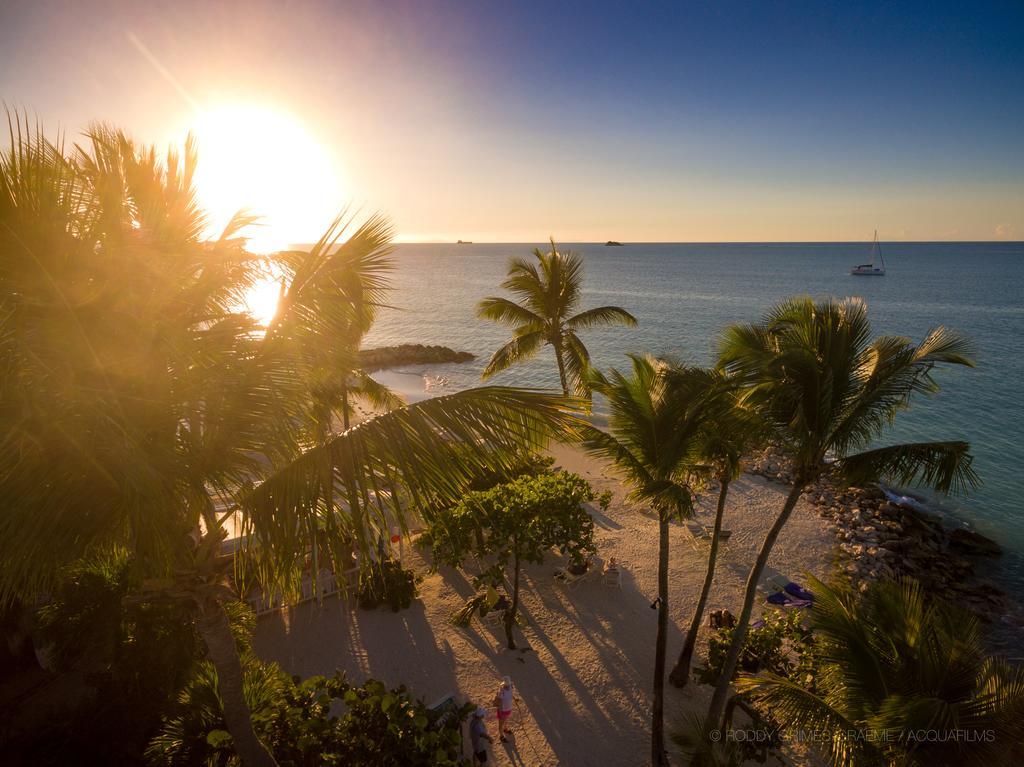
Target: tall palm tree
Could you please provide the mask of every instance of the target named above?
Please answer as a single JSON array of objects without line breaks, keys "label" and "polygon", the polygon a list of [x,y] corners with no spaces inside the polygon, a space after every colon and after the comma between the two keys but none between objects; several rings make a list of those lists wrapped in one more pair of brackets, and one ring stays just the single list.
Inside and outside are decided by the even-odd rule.
[{"label": "tall palm tree", "polygon": [[[243,311],[243,297],[260,273],[262,261],[247,252],[238,234],[251,219],[240,215],[212,242],[201,238],[206,224],[192,183],[197,157],[193,142],[163,158],[109,128],[97,127],[71,152],[13,115],[9,148],[0,157],[0,488],[6,509],[0,517],[0,604],[19,597],[30,599],[52,587],[62,569],[88,552],[114,545],[128,548],[151,590],[188,601],[216,672],[218,689],[235,749],[245,765],[274,765],[274,758],[255,735],[242,690],[242,668],[222,605],[239,596],[227,577],[232,562],[218,555],[230,521],[240,513],[243,538],[235,577],[244,583],[255,577],[267,588],[296,592],[306,552],[313,545],[338,571],[347,553],[341,539],[353,540],[368,554],[380,531],[405,523],[412,508],[457,497],[480,470],[516,466],[522,451],[537,448],[549,435],[572,433],[571,401],[545,393],[490,387],[460,393],[394,411],[324,439],[309,392],[323,350],[361,311],[344,289],[355,265],[386,255],[391,227],[373,216],[340,244],[343,226],[337,221],[310,251],[271,258],[285,280],[285,298],[276,318],[265,330]],[[363,285],[374,283],[364,269]]]},{"label": "tall palm tree", "polygon": [[704,380],[699,371],[691,371],[651,357],[632,355],[632,370],[627,375],[614,369],[606,376],[597,371],[590,372],[591,388],[608,398],[610,416],[608,432],[589,426],[583,428],[583,445],[588,452],[611,460],[623,473],[631,489],[631,499],[650,506],[658,516],[659,534],[657,621],[652,717],[652,766],[659,767],[667,763],[664,739],[664,686],[668,609],[669,522],[687,516],[692,512],[691,476],[696,455],[696,443],[703,423],[701,402]]},{"label": "tall palm tree", "polygon": [[478,304],[478,317],[512,326],[515,336],[493,354],[481,377],[486,379],[516,363],[534,356],[543,345],[548,344],[554,349],[561,387],[565,395],[588,394],[586,371],[589,366],[590,354],[578,336],[578,331],[604,325],[636,326],[636,320],[629,312],[617,306],[603,306],[573,314],[578,308],[582,292],[583,262],[577,254],[559,253],[555,241],[551,238],[551,252],[545,253],[538,248],[533,251],[536,263],[520,258],[512,259],[503,288],[509,291],[518,299],[518,303],[503,297],[487,297]]},{"label": "tall palm tree", "polygon": [[669,676],[670,683],[679,688],[685,687],[689,680],[690,669],[698,635],[714,578],[721,541],[722,523],[730,485],[740,474],[742,457],[757,443],[764,433],[762,423],[756,412],[739,400],[735,382],[720,372],[709,374],[707,395],[705,399],[705,421],[699,436],[697,451],[698,461],[718,485],[717,504],[704,581],[681,652]]},{"label": "tall palm tree", "polygon": [[912,580],[878,582],[863,595],[846,586],[831,587],[811,579],[815,602],[810,614],[816,672],[812,686],[768,672],[738,679],[737,687],[766,708],[784,728],[831,733],[832,738],[813,741],[829,764],[841,767],[852,765],[980,765],[1019,764],[1024,728],[1024,669],[989,655],[977,617],[928,596],[920,585]]},{"label": "tall palm tree", "polygon": [[977,483],[967,442],[956,441],[912,443],[872,447],[901,410],[907,408],[914,394],[932,394],[939,389],[931,374],[938,365],[972,365],[966,340],[941,326],[931,331],[918,346],[899,336],[882,336],[872,339],[866,306],[860,299],[814,301],[806,297],[780,302],[760,324],[731,326],[723,337],[719,365],[746,385],[746,399],[761,408],[778,444],[792,458],[793,484],[780,512],[767,533],[747,578],[744,600],[730,646],[707,715],[708,726],[717,727],[722,718],[730,685],[745,638],[759,582],[774,544],[804,489],[828,469],[839,482],[864,483],[883,478],[902,484],[920,482],[943,492],[961,491]]}]

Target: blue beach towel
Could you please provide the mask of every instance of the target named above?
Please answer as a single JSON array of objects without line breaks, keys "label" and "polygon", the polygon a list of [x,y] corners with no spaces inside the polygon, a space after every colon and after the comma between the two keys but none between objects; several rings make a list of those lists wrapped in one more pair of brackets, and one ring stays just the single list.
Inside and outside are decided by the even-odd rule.
[{"label": "blue beach towel", "polygon": [[785,592],[798,600],[813,601],[813,594],[795,583],[790,581],[784,588]]}]

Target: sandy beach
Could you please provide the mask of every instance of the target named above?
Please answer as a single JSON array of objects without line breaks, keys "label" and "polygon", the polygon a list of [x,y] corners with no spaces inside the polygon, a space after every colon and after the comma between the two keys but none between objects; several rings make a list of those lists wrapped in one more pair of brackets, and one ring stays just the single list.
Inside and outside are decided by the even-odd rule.
[{"label": "sandy beach", "polygon": [[[394,686],[403,683],[429,703],[447,695],[489,706],[501,675],[512,675],[520,699],[513,720],[515,734],[508,744],[494,743],[492,764],[541,766],[638,765],[649,762],[649,716],[656,614],[649,606],[656,593],[657,521],[644,509],[630,505],[612,468],[572,447],[560,446],[553,450],[558,466],[583,475],[598,493],[610,489],[615,497],[606,514],[593,505],[599,563],[615,556],[625,568],[620,591],[593,577],[567,588],[553,578],[553,571],[565,561],[553,555],[543,566],[525,566],[520,650],[506,650],[501,629],[474,619],[469,627],[454,627],[449,618],[474,591],[465,574],[446,568],[432,575],[423,553],[406,544],[404,562],[423,575],[419,600],[403,612],[357,610],[331,599],[321,608],[309,603],[260,618],[254,643],[261,657],[279,662],[287,672],[305,677],[342,669],[355,681],[372,676]],[[732,485],[724,526],[733,532],[720,559],[709,608],[739,609],[745,576],[763,535],[783,502],[783,486],[746,474]],[[823,577],[831,565],[835,534],[808,502],[801,500],[772,553],[767,574],[783,573],[799,580],[806,571]],[[706,559],[705,544],[696,543],[684,525],[674,524],[671,535],[669,662],[678,654],[703,578]],[[683,692],[667,686],[666,721],[671,733],[686,711],[705,705],[712,688],[692,684]],[[714,494],[702,498],[695,519],[707,521],[713,516]],[[700,637],[697,663],[702,663],[707,639]],[[496,741],[496,722],[492,708],[487,724]]]}]

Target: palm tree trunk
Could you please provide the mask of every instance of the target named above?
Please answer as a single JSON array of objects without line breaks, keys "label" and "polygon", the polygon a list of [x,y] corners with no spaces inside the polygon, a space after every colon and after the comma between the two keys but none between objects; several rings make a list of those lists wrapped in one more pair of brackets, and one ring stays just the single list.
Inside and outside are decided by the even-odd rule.
[{"label": "palm tree trunk", "polygon": [[688,681],[692,659],[700,627],[714,577],[720,540],[720,535],[729,484],[729,479],[721,480],[716,513],[705,578],[697,605],[680,655],[669,677],[670,682],[677,688],[684,688]]},{"label": "palm tree trunk", "polygon": [[658,610],[652,717],[652,767],[662,767],[667,764],[664,739],[664,678],[665,674],[668,606],[667,600],[668,594],[669,526],[664,513],[659,512],[659,550],[658,573]]},{"label": "palm tree trunk", "polygon": [[732,641],[713,695],[706,721],[709,727],[717,729],[721,721],[733,675],[735,672],[745,639],[759,581],[777,537],[788,520],[807,482],[798,480],[794,484],[784,504],[783,509],[766,536],[753,566],[748,575],[743,606],[734,631]]},{"label": "palm tree trunk", "polygon": [[350,427],[349,400],[349,394],[347,385],[342,385],[341,390],[343,425],[343,430],[348,431]]},{"label": "palm tree trunk", "polygon": [[561,343],[556,343],[554,347],[560,380],[561,385],[563,392],[566,397],[570,396],[567,380],[563,355],[563,349]]},{"label": "palm tree trunk", "polygon": [[513,626],[515,622],[519,600],[520,570],[520,561],[518,551],[516,551],[513,556],[514,569],[512,599],[510,608],[506,610],[504,623],[508,649],[516,649],[513,633]]},{"label": "palm tree trunk", "polygon": [[277,762],[266,746],[258,738],[253,728],[250,712],[243,693],[243,671],[234,638],[231,632],[226,613],[219,602],[212,602],[196,609],[196,625],[207,647],[209,658],[217,671],[218,691],[222,701],[225,724],[232,737],[235,750],[245,767],[277,767]]}]

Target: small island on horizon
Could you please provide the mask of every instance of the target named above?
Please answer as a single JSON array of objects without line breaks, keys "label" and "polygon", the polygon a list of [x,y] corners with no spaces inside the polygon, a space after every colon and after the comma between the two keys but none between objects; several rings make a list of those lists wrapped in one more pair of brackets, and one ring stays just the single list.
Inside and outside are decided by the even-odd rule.
[{"label": "small island on horizon", "polygon": [[623,246],[623,243],[616,241],[610,240],[605,243],[605,246]]}]

